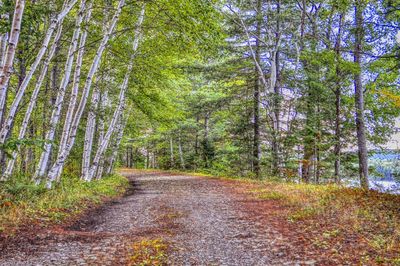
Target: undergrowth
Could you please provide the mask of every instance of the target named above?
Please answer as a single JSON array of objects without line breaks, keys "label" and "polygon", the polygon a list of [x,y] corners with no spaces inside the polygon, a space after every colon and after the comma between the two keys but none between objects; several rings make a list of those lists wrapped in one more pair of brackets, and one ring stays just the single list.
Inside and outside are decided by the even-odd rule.
[{"label": "undergrowth", "polygon": [[117,196],[123,194],[128,186],[127,179],[119,175],[112,175],[102,179],[89,182],[82,181],[78,178],[69,176],[64,176],[61,182],[52,190],[48,190],[42,185],[37,186],[30,181],[27,177],[21,176],[12,178],[10,181],[0,184],[0,233],[11,235],[23,224],[36,224],[45,225],[60,222],[71,216],[78,214],[86,209],[91,205],[100,203],[107,198]]},{"label": "undergrowth", "polygon": [[289,222],[298,225],[303,225],[311,234],[315,234],[314,239],[315,246],[327,249],[343,245],[354,236],[364,242],[366,247],[363,251],[364,255],[361,259],[361,263],[372,263],[395,265],[400,265],[400,196],[359,189],[345,188],[334,185],[320,185],[285,183],[266,181],[252,181],[256,186],[250,190],[258,199],[275,201],[288,211],[283,212]]}]

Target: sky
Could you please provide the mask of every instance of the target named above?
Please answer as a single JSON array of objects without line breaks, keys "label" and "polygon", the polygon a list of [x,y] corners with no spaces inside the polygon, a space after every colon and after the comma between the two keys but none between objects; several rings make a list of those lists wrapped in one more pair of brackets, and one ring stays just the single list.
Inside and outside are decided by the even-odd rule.
[{"label": "sky", "polygon": [[[398,132],[392,136],[391,139],[384,147],[390,149],[400,149],[400,132]],[[400,119],[399,117],[396,121],[396,128],[400,128]]]}]

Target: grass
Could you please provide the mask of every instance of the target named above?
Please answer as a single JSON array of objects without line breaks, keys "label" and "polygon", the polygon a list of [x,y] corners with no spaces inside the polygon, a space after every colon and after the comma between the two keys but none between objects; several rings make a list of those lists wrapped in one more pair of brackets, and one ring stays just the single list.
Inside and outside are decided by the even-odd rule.
[{"label": "grass", "polygon": [[127,179],[119,175],[111,175],[100,180],[96,180],[92,182],[85,182],[75,177],[64,177],[61,183],[51,190],[47,190],[42,186],[36,186],[29,181],[24,177],[17,177],[6,183],[0,184],[0,233],[8,235],[13,235],[20,226],[27,224],[38,224],[43,226],[64,221],[67,218],[78,214],[95,204],[99,204],[108,198],[118,196],[123,194],[128,186]]},{"label": "grass", "polygon": [[366,264],[400,265],[400,196],[358,189],[345,188],[334,185],[320,185],[284,183],[265,181],[253,181],[254,187],[248,191],[257,198],[263,200],[271,200],[280,204],[285,211],[281,211],[288,222],[293,224],[300,230],[304,230],[304,234],[308,234],[313,237],[314,246],[332,251],[335,246],[343,246],[354,237],[364,243],[356,243],[362,250],[358,250],[362,255],[359,263]]}]

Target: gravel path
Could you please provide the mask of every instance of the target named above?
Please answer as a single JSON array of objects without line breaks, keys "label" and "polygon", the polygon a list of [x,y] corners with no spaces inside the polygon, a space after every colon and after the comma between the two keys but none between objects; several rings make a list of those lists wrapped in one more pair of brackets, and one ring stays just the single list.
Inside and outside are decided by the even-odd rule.
[{"label": "gravel path", "polygon": [[243,208],[247,199],[245,194],[237,193],[232,185],[226,182],[211,179],[189,176],[154,173],[143,173],[135,171],[126,171],[123,173],[131,179],[132,188],[126,196],[91,212],[73,225],[55,230],[40,232],[9,247],[2,251],[0,257],[0,265],[125,265],[130,245],[142,237],[153,239],[160,238],[170,245],[169,265],[304,265],[308,262],[286,262],[286,248],[278,245],[280,236],[259,219],[250,219],[249,214]]}]

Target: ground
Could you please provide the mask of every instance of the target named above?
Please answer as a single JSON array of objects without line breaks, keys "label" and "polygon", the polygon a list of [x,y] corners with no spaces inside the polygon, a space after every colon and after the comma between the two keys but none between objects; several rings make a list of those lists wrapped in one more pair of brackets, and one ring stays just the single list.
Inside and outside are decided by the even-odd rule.
[{"label": "ground", "polygon": [[[337,265],[338,262],[307,248],[307,237],[297,237],[292,231],[290,223],[282,218],[274,217],[275,210],[280,207],[272,201],[256,199],[247,191],[245,186],[238,186],[238,182],[189,175],[158,172],[143,172],[132,170],[124,170],[123,174],[128,177],[132,186],[125,196],[89,211],[82,217],[72,223],[41,229],[34,232],[27,230],[1,244],[0,265],[180,265]],[[150,256],[148,250],[155,253]]]}]

